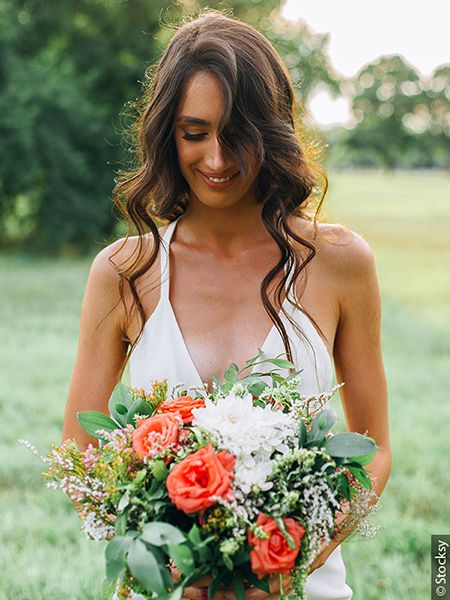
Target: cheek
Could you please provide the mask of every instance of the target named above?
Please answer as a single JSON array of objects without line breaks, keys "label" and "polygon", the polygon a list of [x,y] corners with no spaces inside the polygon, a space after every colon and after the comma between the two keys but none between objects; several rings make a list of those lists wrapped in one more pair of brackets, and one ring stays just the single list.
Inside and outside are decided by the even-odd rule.
[{"label": "cheek", "polygon": [[182,172],[184,173],[188,172],[191,165],[199,160],[199,149],[192,144],[187,144],[183,143],[183,140],[176,140],[176,146],[179,165]]}]

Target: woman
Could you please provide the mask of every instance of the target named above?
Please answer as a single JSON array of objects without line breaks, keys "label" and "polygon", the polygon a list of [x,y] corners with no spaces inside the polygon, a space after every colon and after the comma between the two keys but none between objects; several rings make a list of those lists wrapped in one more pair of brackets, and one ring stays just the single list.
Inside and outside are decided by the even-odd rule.
[{"label": "woman", "polygon": [[[170,387],[182,382],[189,386],[211,386],[212,375],[220,376],[232,361],[241,367],[261,349],[267,357],[283,352],[302,370],[304,394],[312,394],[330,388],[333,356],[338,381],[346,382],[341,394],[348,430],[369,434],[382,449],[369,466],[378,496],[388,480],[391,462],[387,409],[387,391],[380,346],[380,298],[373,256],[366,242],[359,235],[339,225],[318,224],[307,213],[320,173],[299,141],[294,90],[286,69],[272,45],[252,27],[214,11],[207,11],[178,28],[156,68],[136,124],[138,164],[133,172],[123,174],[115,190],[117,203],[137,228],[138,234],[113,243],[98,254],[91,267],[82,310],[79,347],[66,408],[63,439],[74,438],[83,446],[93,442],[76,422],[76,411],[95,409],[107,412],[107,401],[129,358],[132,387],[148,387],[152,380],[168,376]],[[343,536],[325,547],[312,566],[306,589],[310,600],[351,599],[339,546]],[[279,580],[272,579],[270,596],[255,588],[245,592],[250,599],[279,597]],[[204,598],[208,577],[185,590],[185,598]],[[154,218],[170,223],[158,230]]]}]

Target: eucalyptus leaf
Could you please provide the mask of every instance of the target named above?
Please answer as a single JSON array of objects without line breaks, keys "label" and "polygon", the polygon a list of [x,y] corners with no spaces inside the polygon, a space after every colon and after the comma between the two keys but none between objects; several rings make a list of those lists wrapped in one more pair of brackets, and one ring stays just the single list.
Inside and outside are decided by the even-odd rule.
[{"label": "eucalyptus leaf", "polygon": [[169,544],[181,544],[186,541],[186,536],[180,529],[170,524],[162,522],[151,522],[144,525],[141,537],[144,540],[155,546],[161,546]]},{"label": "eucalyptus leaf", "polygon": [[168,547],[168,553],[174,562],[176,566],[184,575],[188,575],[192,570],[194,566],[194,558],[191,550],[187,544],[169,544]]},{"label": "eucalyptus leaf", "polygon": [[267,384],[263,381],[259,381],[255,383],[250,385],[248,389],[250,393],[254,396],[259,397],[259,396],[264,390],[267,386]]},{"label": "eucalyptus leaf", "polygon": [[100,439],[105,439],[104,437],[96,433],[96,431],[101,429],[109,432],[118,429],[118,425],[109,417],[103,413],[98,411],[86,411],[77,413],[77,418],[84,431],[93,437]]},{"label": "eucalyptus leaf", "polygon": [[312,429],[308,436],[308,441],[322,441],[333,426],[337,420],[337,416],[336,412],[332,409],[322,409],[315,417],[312,422]]},{"label": "eucalyptus leaf", "polygon": [[235,383],[237,381],[238,377],[239,369],[237,363],[233,363],[225,370],[224,375],[224,379],[229,382]]},{"label": "eucalyptus leaf", "polygon": [[155,409],[146,402],[139,397],[136,397],[129,408],[126,416],[127,424],[135,424],[135,415],[143,415],[149,417],[155,413]]},{"label": "eucalyptus leaf", "polygon": [[165,588],[161,570],[165,567],[159,563],[151,549],[139,538],[131,542],[127,560],[128,566],[131,573],[144,587],[149,592],[155,592],[159,595],[168,592]]},{"label": "eucalyptus leaf", "polygon": [[127,520],[128,512],[126,509],[125,511],[118,514],[114,523],[115,533],[116,531],[116,536],[120,536],[125,535],[127,526]]},{"label": "eucalyptus leaf", "polygon": [[128,489],[122,496],[118,504],[117,509],[117,510],[121,512],[122,511],[127,507],[130,501],[130,493]]},{"label": "eucalyptus leaf", "polygon": [[197,546],[201,541],[200,532],[199,527],[194,523],[191,528],[187,536],[189,540],[192,544],[193,546]]},{"label": "eucalyptus leaf", "polygon": [[325,442],[324,447],[325,451],[332,457],[339,457],[348,458],[357,457],[372,452],[377,449],[379,449],[371,438],[354,432],[342,432],[334,435]]},{"label": "eucalyptus leaf", "polygon": [[352,462],[357,464],[361,466],[364,466],[370,463],[374,458],[376,454],[376,452],[372,452],[367,454],[355,457],[352,457]]},{"label": "eucalyptus leaf", "polygon": [[[123,428],[127,425],[126,415],[132,402],[132,394],[130,388],[121,382],[119,382],[115,387],[110,397],[108,404],[108,408],[111,415]],[[125,413],[123,411],[125,407]]]},{"label": "eucalyptus leaf", "polygon": [[132,537],[115,536],[108,544],[105,549],[106,567],[106,572],[108,583],[113,583],[116,579],[124,574],[126,569],[126,555],[132,542]]}]

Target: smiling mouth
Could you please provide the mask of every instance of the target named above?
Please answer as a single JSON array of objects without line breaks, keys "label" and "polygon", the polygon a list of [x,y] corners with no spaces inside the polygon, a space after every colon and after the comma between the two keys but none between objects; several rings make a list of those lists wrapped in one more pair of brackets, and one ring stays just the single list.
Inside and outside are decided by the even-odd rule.
[{"label": "smiling mouth", "polygon": [[217,184],[220,183],[225,183],[229,181],[235,177],[241,172],[239,171],[238,171],[233,174],[226,177],[216,177],[208,175],[205,173],[201,171],[199,171],[205,178],[212,182]]}]

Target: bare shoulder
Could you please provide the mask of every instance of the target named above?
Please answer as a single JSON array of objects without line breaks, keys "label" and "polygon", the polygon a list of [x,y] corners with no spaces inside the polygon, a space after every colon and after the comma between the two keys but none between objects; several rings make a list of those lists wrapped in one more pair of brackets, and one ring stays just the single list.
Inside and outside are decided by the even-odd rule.
[{"label": "bare shoulder", "polygon": [[[100,307],[106,312],[115,308],[114,313],[119,326],[125,326],[127,309],[133,308],[133,298],[130,287],[127,283],[128,276],[145,263],[150,255],[154,244],[152,234],[146,234],[142,236],[131,236],[118,239],[106,246],[96,254],[91,264],[88,281],[88,287],[95,291],[95,296]],[[121,291],[121,280],[122,282],[122,294]]]},{"label": "bare shoulder", "polygon": [[335,223],[317,223],[317,233],[314,229],[313,224],[299,219],[296,225],[296,231],[315,246],[317,260],[325,268],[341,278],[360,277],[372,270],[374,265],[374,255],[370,246],[361,234],[341,224]]}]

